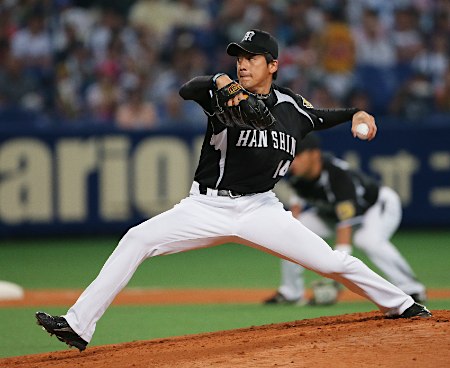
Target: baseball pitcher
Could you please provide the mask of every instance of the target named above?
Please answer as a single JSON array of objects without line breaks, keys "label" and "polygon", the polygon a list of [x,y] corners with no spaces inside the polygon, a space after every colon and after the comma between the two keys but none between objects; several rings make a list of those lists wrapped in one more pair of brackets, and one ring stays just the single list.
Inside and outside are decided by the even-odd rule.
[{"label": "baseball pitcher", "polygon": [[352,133],[356,136],[356,126],[364,122],[369,125],[368,140],[376,135],[376,126],[373,116],[356,109],[325,110],[309,109],[306,100],[289,90],[273,83],[278,69],[278,43],[272,35],[260,30],[249,30],[240,42],[228,44],[227,53],[235,58],[238,81],[234,81],[226,74],[196,77],[182,86],[179,93],[183,99],[195,101],[202,107],[208,119],[204,140],[198,165],[189,195],[173,208],[132,228],[124,235],[96,278],[86,289],[64,316],[53,316],[43,312],[36,312],[37,321],[47,331],[71,346],[84,350],[94,334],[96,324],[115,297],[127,284],[140,264],[147,258],[176,253],[232,242],[244,244],[289,260],[337,281],[373,302],[387,316],[394,317],[431,316],[430,312],[398,288],[371,270],[361,261],[347,254],[332,250],[325,241],[295,219],[287,212],[272,190],[274,186],[288,171],[297,151],[299,142],[311,131],[329,128],[351,120]]}]

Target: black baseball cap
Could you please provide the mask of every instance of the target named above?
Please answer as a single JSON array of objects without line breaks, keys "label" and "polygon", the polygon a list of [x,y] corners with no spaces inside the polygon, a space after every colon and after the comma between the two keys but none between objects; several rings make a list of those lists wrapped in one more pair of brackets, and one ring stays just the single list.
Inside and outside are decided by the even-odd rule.
[{"label": "black baseball cap", "polygon": [[270,54],[274,59],[278,59],[278,42],[272,35],[267,32],[261,30],[255,29],[247,31],[242,39],[238,44],[234,42],[229,44],[227,48],[227,53],[231,56],[237,56],[243,51],[253,54]]},{"label": "black baseball cap", "polygon": [[298,154],[304,151],[318,149],[320,149],[321,145],[321,143],[320,139],[317,134],[311,132],[311,133],[308,134],[300,141],[297,153]]}]

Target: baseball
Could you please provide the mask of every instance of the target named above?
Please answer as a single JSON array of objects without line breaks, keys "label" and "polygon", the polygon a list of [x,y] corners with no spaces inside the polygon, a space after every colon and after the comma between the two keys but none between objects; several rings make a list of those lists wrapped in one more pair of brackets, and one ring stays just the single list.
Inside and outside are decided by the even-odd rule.
[{"label": "baseball", "polygon": [[356,128],[356,134],[358,138],[362,140],[366,140],[368,138],[367,135],[369,131],[369,126],[365,123],[360,123]]}]

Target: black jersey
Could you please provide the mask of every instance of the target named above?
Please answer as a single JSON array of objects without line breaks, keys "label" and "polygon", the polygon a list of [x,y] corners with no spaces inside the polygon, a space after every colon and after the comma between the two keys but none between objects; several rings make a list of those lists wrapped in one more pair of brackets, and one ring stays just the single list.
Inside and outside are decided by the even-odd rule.
[{"label": "black jersey", "polygon": [[262,130],[246,128],[228,127],[221,123],[214,115],[212,95],[212,77],[197,77],[181,87],[180,94],[184,99],[193,100],[201,105],[208,117],[208,123],[199,161],[194,180],[207,187],[217,189],[228,189],[243,194],[264,192],[272,189],[275,185],[286,173],[296,153],[299,142],[311,130],[326,128],[349,120],[356,110],[346,110],[342,115],[331,115],[331,119],[324,111],[314,110],[310,104],[300,96],[287,89],[272,85],[270,94],[263,100],[276,120],[268,129]]},{"label": "black jersey", "polygon": [[322,170],[320,176],[313,180],[308,180],[294,176],[289,177],[290,184],[297,194],[300,197],[319,210],[319,214],[333,221],[345,224],[353,225],[359,223],[360,217],[363,214],[377,201],[379,189],[379,185],[376,180],[368,176],[357,170],[351,169],[348,163],[329,154],[322,153]]}]

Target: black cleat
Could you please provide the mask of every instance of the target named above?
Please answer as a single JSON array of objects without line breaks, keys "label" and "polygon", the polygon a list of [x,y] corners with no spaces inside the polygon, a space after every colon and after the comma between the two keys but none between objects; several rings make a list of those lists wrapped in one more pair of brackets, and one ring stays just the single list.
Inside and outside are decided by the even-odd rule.
[{"label": "black cleat", "polygon": [[43,329],[51,335],[55,335],[59,340],[65,343],[70,346],[78,348],[80,352],[86,349],[88,343],[81,338],[69,325],[65,319],[65,318],[57,316],[52,316],[44,312],[36,312],[35,316],[37,320],[37,324],[43,327]]},{"label": "black cleat", "polygon": [[264,301],[263,304],[268,305],[296,305],[300,306],[305,305],[308,303],[306,301],[300,298],[294,299],[287,299],[284,295],[279,292],[276,293],[276,294],[269,298]]},{"label": "black cleat", "polygon": [[416,303],[414,303],[411,307],[407,308],[403,313],[396,317],[394,318],[409,318],[416,317],[427,318],[432,316],[431,312],[424,306],[420,304]]}]

